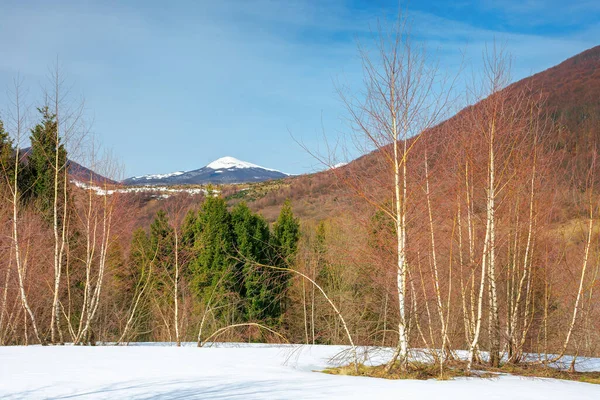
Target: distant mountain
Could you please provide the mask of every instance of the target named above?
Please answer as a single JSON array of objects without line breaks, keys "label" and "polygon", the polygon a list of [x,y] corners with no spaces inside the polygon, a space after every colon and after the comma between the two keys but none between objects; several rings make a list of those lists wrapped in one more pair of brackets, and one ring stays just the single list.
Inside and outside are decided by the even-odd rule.
[{"label": "distant mountain", "polygon": [[202,168],[190,171],[179,171],[170,173],[146,175],[125,179],[122,183],[126,185],[135,186],[158,185],[164,186],[194,184],[220,184],[243,183],[258,182],[284,178],[289,175],[276,170],[263,167],[231,157],[224,157],[214,161]]},{"label": "distant mountain", "polygon": [[80,164],[71,160],[68,160],[69,175],[72,180],[83,182],[88,182],[92,180],[94,184],[102,184],[106,183],[111,184],[116,184],[117,182],[113,180],[103,176]]},{"label": "distant mountain", "polygon": [[[91,180],[96,184],[104,184],[102,183],[116,184],[117,182],[111,179],[101,175],[90,169],[72,160],[67,159],[67,165],[69,169],[69,173],[70,179],[74,181],[87,182]],[[21,158],[26,162],[31,151],[31,147],[27,147],[20,150]]]}]

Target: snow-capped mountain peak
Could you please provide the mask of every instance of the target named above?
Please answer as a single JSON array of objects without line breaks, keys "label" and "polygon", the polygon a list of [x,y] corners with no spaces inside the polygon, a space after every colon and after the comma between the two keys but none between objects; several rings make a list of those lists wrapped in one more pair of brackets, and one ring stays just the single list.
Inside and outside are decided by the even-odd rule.
[{"label": "snow-capped mountain peak", "polygon": [[231,169],[235,168],[238,169],[257,168],[270,171],[275,171],[275,170],[267,168],[251,163],[239,160],[233,157],[227,156],[218,159],[208,164],[206,167],[215,170],[227,169]]},{"label": "snow-capped mountain peak", "polygon": [[284,178],[289,175],[273,169],[265,168],[255,164],[239,160],[233,157],[227,156],[218,159],[199,169],[184,172],[182,171],[166,174],[147,175],[130,178],[122,182],[127,185],[168,185],[205,184],[212,183],[216,184],[260,182],[267,180]]}]

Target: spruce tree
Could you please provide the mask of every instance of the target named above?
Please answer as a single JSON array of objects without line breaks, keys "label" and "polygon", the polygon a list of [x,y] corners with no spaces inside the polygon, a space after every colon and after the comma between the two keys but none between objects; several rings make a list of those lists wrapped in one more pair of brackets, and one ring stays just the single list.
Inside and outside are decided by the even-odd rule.
[{"label": "spruce tree", "polygon": [[186,230],[186,235],[190,235],[190,229],[194,236],[193,250],[194,256],[190,263],[190,271],[193,291],[199,300],[207,301],[213,291],[220,297],[225,294],[234,291],[234,286],[235,277],[232,270],[233,236],[231,221],[231,216],[223,199],[219,197],[207,197],[203,204],[200,211],[195,219],[195,223],[193,229],[188,226]]},{"label": "spruce tree", "polygon": [[155,253],[156,265],[159,271],[169,272],[174,266],[174,250],[175,246],[174,231],[169,222],[167,215],[164,210],[159,210],[156,215],[155,218],[150,227],[150,248],[153,256]]},{"label": "spruce tree", "polygon": [[269,246],[270,242],[270,232],[267,222],[259,215],[252,213],[245,203],[240,203],[232,212],[232,219],[238,261],[235,268],[236,276],[241,277],[238,281],[237,288],[240,295],[244,300],[244,314],[248,320],[264,320],[274,316],[273,305],[277,303],[275,295],[271,289],[269,279],[272,270],[265,270],[255,264],[267,264],[270,260]]},{"label": "spruce tree", "polygon": [[[298,243],[300,236],[300,228],[298,220],[294,218],[290,201],[286,200],[283,205],[278,218],[273,227],[272,246],[274,253],[272,261],[275,266],[282,268],[292,268],[293,266],[298,247]],[[279,300],[275,307],[274,314],[281,315],[284,311],[286,302],[284,298],[290,277],[290,272],[274,272],[270,279],[271,285],[270,289]]]},{"label": "spruce tree", "polygon": [[274,247],[277,253],[276,256],[276,261],[278,266],[292,266],[298,247],[298,243],[300,236],[300,228],[298,220],[294,217],[290,201],[286,200],[283,205],[278,218],[274,225],[273,230]]},{"label": "spruce tree", "polygon": [[181,232],[181,238],[182,248],[191,255],[193,255],[193,249],[196,239],[199,235],[198,212],[195,210],[189,210],[184,219]]},{"label": "spruce tree", "polygon": [[[30,139],[31,143],[31,148],[28,157],[27,167],[28,185],[30,192],[25,194],[34,198],[38,208],[47,218],[50,218],[54,200],[55,174],[55,169],[59,168],[58,179],[58,187],[62,187],[64,183],[64,168],[67,168],[67,153],[59,137],[57,137],[57,129],[56,116],[49,111],[48,107],[38,108],[38,110],[42,116],[42,120],[31,131]],[[58,149],[58,159],[55,157]],[[62,201],[62,195],[59,200]]]}]

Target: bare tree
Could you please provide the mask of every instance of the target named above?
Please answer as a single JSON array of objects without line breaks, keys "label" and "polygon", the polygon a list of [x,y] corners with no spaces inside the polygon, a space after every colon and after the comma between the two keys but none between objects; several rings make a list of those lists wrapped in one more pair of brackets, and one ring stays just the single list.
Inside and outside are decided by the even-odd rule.
[{"label": "bare tree", "polygon": [[[488,294],[488,314],[489,320],[488,333],[490,344],[489,354],[490,364],[495,366],[499,365],[500,342],[500,329],[496,265],[496,206],[499,184],[499,180],[497,176],[497,155],[498,149],[497,138],[499,131],[506,122],[502,118],[508,118],[505,113],[507,95],[501,92],[506,86],[509,80],[509,70],[508,57],[503,51],[497,51],[494,44],[493,53],[485,53],[484,60],[485,67],[483,84],[487,91],[488,98],[484,102],[473,118],[476,134],[483,138],[487,147],[487,166],[485,196],[486,201],[485,234],[481,262],[481,278],[477,302],[477,314],[475,322],[475,332],[469,347],[469,360],[468,369],[470,369],[475,356],[475,350],[479,343],[481,330],[484,292],[487,280]],[[505,170],[500,167],[501,173]]]},{"label": "bare tree", "polygon": [[117,342],[119,344],[127,340],[129,332],[137,316],[138,307],[139,307],[144,298],[147,294],[148,289],[151,284],[153,276],[153,267],[157,257],[159,249],[158,246],[155,250],[153,255],[146,254],[146,249],[143,243],[135,243],[139,248],[139,250],[142,254],[142,266],[139,279],[135,286],[134,295],[131,301],[125,326]]},{"label": "bare tree", "polygon": [[[571,318],[567,329],[564,341],[558,354],[549,360],[545,360],[546,363],[551,362],[555,362],[561,359],[566,353],[572,338],[577,321],[578,316],[580,313],[582,299],[585,294],[585,279],[589,264],[594,224],[594,211],[595,207],[594,198],[594,182],[596,166],[597,154],[594,150],[587,178],[587,182],[588,204],[587,232],[584,249],[581,271]],[[594,286],[596,277],[594,277],[591,286]]]},{"label": "bare tree", "polygon": [[69,208],[68,203],[68,160],[61,157],[61,143],[66,146],[69,141],[73,144],[81,140],[81,127],[84,104],[82,100],[75,108],[67,103],[70,90],[66,86],[65,78],[57,59],[56,63],[49,73],[48,80],[51,88],[46,93],[47,108],[53,110],[56,125],[54,141],[55,153],[47,156],[51,162],[54,177],[53,184],[52,220],[54,239],[54,268],[53,305],[50,324],[51,332],[51,343],[57,343],[57,339],[63,342],[63,335],[60,326],[60,297],[62,270],[65,249],[67,242],[67,224]]},{"label": "bare tree", "polygon": [[398,306],[398,344],[395,352],[387,367],[388,372],[399,361],[401,370],[407,370],[409,350],[407,307],[409,265],[407,255],[407,205],[409,201],[407,168],[410,152],[422,133],[436,124],[443,115],[451,90],[446,84],[447,80],[440,76],[437,63],[429,57],[423,45],[417,44],[411,35],[410,22],[406,15],[401,14],[389,32],[379,28],[373,51],[359,45],[359,52],[363,67],[365,90],[362,96],[349,96],[340,88],[338,92],[350,116],[350,120],[358,138],[355,143],[365,143],[379,151],[385,164],[385,171],[391,179],[391,191],[390,196],[393,200],[389,205],[383,204],[356,181],[343,179],[358,195],[379,209],[394,222],[396,237],[396,291]]},{"label": "bare tree", "polygon": [[[119,197],[118,193],[109,194],[109,182],[104,178],[98,183],[94,172],[90,172],[88,186],[100,185],[103,189],[100,195],[89,189],[87,194],[88,198],[85,214],[83,218],[85,229],[86,244],[85,269],[85,276],[83,301],[78,329],[73,339],[76,344],[88,337],[99,306],[107,267],[107,255],[113,239],[114,212]],[[115,166],[111,159],[105,156],[103,169],[95,160],[95,151],[92,147],[91,163],[95,171],[103,171],[105,176],[115,176]]]},{"label": "bare tree", "polygon": [[29,304],[25,287],[26,283],[27,257],[22,254],[19,235],[19,209],[21,201],[19,187],[19,170],[21,163],[21,155],[20,146],[25,128],[25,115],[22,104],[21,93],[22,81],[17,77],[13,83],[13,98],[12,102],[13,110],[12,121],[14,126],[15,144],[14,167],[13,181],[11,186],[12,220],[12,239],[16,264],[20,297],[22,306],[26,312],[25,318],[29,317],[37,340],[44,345],[45,341],[40,334],[34,314]]}]

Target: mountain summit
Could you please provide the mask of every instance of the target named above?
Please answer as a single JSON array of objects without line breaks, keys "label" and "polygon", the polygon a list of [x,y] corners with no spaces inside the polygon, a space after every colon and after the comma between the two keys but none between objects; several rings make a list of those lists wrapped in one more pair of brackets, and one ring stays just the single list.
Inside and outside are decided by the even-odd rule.
[{"label": "mountain summit", "polygon": [[265,168],[248,162],[242,161],[230,156],[226,156],[218,159],[208,164],[205,168],[208,168],[216,170],[230,169],[234,168],[239,169],[244,169],[248,168],[257,169],[263,169],[263,170],[279,172],[273,169]]},{"label": "mountain summit", "polygon": [[165,186],[193,184],[224,184],[258,182],[283,178],[289,175],[282,172],[264,167],[228,156],[218,159],[199,169],[188,171],[180,171],[163,174],[157,174],[147,175],[129,178],[122,181],[126,185],[136,186],[149,185],[161,185]]}]

